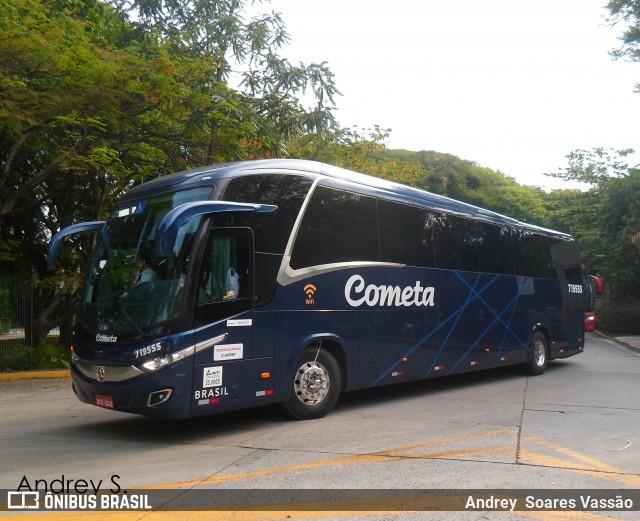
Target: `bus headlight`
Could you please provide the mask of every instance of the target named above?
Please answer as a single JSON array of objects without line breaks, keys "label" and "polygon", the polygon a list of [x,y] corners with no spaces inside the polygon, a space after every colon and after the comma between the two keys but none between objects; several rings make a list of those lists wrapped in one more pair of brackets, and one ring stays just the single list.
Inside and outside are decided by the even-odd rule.
[{"label": "bus headlight", "polygon": [[190,347],[167,355],[163,357],[158,357],[150,361],[143,363],[141,367],[145,370],[153,372],[183,360],[195,354],[195,346],[190,346]]},{"label": "bus headlight", "polygon": [[222,342],[228,337],[228,333],[224,333],[213,338],[197,343],[194,345],[176,352],[168,354],[162,357],[158,357],[154,359],[141,364],[140,368],[147,372],[153,372],[185,359],[212,347]]}]

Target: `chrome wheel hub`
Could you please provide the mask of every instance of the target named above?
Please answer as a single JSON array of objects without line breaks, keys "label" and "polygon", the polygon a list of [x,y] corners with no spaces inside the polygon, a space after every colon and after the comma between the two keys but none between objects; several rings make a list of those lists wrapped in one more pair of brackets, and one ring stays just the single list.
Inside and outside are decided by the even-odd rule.
[{"label": "chrome wheel hub", "polygon": [[537,340],[534,345],[533,355],[535,362],[538,367],[542,367],[545,363],[546,359],[546,351],[544,342],[540,340]]},{"label": "chrome wheel hub", "polygon": [[329,375],[326,369],[322,365],[317,362],[306,362],[298,369],[294,383],[294,391],[299,401],[307,405],[315,405],[321,402],[328,394],[330,383]]}]

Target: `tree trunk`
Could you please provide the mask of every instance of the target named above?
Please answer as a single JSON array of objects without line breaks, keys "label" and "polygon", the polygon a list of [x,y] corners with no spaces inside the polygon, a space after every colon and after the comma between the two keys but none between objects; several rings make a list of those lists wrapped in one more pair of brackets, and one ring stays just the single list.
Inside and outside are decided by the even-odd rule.
[{"label": "tree trunk", "polygon": [[211,119],[211,126],[210,137],[207,155],[207,164],[211,164],[215,163],[215,156],[218,150],[218,138],[219,122],[215,119]]}]

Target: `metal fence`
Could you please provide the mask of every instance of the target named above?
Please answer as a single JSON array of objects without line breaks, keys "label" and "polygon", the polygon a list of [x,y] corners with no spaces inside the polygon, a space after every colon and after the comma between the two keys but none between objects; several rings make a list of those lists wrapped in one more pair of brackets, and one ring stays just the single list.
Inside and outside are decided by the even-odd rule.
[{"label": "metal fence", "polygon": [[18,371],[67,367],[68,350],[73,319],[73,298],[55,296],[51,290],[46,290],[36,276],[0,276],[0,371]]}]

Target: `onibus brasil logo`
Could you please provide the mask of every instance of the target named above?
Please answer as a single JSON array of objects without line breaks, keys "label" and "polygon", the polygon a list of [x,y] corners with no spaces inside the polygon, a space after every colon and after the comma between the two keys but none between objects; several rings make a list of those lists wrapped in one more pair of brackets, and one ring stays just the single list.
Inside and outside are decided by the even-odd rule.
[{"label": "onibus brasil logo", "polygon": [[30,480],[24,475],[19,485],[15,491],[7,491],[7,510],[67,511],[72,510],[152,510],[148,495],[143,493],[130,493],[122,488],[119,483],[120,475],[112,475],[109,484],[110,488],[103,488],[103,480],[83,479],[71,479],[63,476],[49,481],[42,479]]}]

